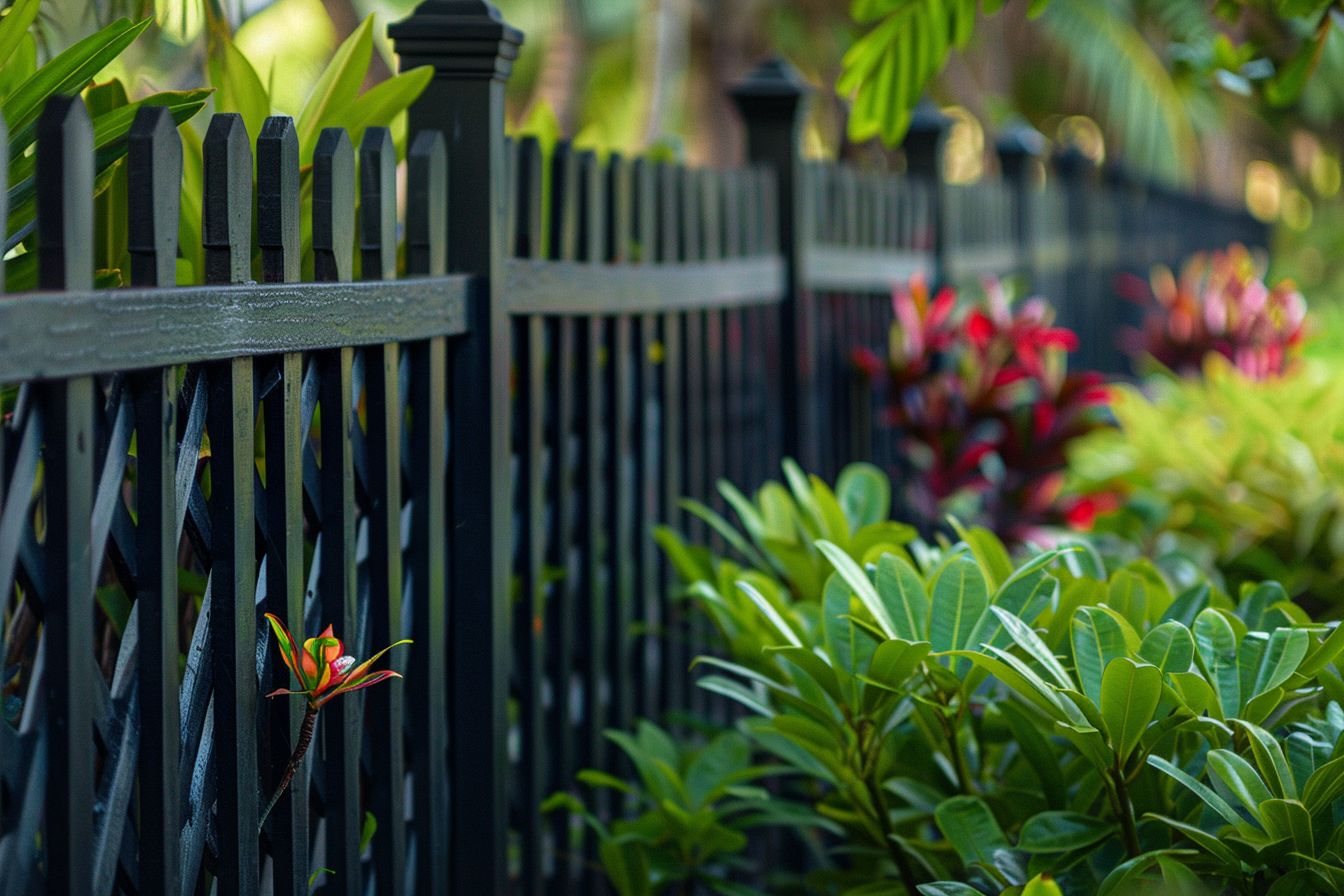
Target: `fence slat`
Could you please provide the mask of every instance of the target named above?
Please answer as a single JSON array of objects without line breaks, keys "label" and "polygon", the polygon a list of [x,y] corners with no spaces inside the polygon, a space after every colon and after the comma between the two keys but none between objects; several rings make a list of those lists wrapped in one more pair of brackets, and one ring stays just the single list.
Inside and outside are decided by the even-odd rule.
[{"label": "fence slat", "polygon": [[[637,613],[643,633],[635,645],[635,654],[638,658],[636,711],[642,718],[657,717],[661,674],[661,641],[658,634],[662,619],[659,591],[663,562],[651,537],[652,526],[659,522],[659,489],[661,484],[658,429],[660,425],[658,388],[659,368],[654,355],[662,351],[658,339],[658,315],[647,313],[639,316],[636,346],[636,391],[635,406],[638,417],[635,438],[637,495],[634,524],[638,533],[637,596]],[[632,164],[633,242],[634,260],[642,265],[653,261],[657,236],[657,211],[655,169],[647,158],[636,158]]]},{"label": "fence slat", "polygon": [[[546,325],[542,316],[533,314],[517,322],[521,347],[519,378],[522,429],[518,434],[520,503],[523,526],[521,550],[521,592],[514,623],[517,692],[521,741],[517,794],[521,847],[521,875],[514,885],[524,896],[540,896],[544,874],[544,831],[539,807],[546,794],[546,757],[551,745],[545,737],[543,688],[545,679],[546,597],[545,565],[547,544],[546,507]],[[525,137],[517,144],[515,250],[520,257],[535,257],[542,252],[542,152],[535,137]]]},{"label": "fence slat", "polygon": [[[89,892],[92,886],[91,856],[94,761],[92,688],[93,618],[90,529],[94,483],[93,459],[94,385],[90,376],[37,384],[35,402],[45,425],[46,512],[44,632],[47,669],[46,687],[49,763],[46,781],[45,837],[47,892],[72,896]],[[37,122],[37,167],[39,282],[44,289],[88,289],[92,282],[93,129],[82,101],[76,98],[52,97]]]},{"label": "fence slat", "polygon": [[[173,368],[158,368],[132,375],[129,386],[133,393],[137,448],[135,496],[137,515],[135,546],[137,558],[136,600],[139,634],[137,665],[140,736],[139,769],[139,881],[144,892],[181,894],[179,843],[181,827],[179,764],[179,671],[176,467],[176,378]],[[137,112],[128,136],[128,244],[132,261],[131,278],[134,285],[164,287],[174,284],[183,150],[172,116],[165,107],[144,107]]]},{"label": "fence slat", "polygon": [[[574,377],[577,361],[575,326],[570,316],[549,319],[552,368],[550,375],[553,393],[551,432],[551,488],[548,500],[554,514],[549,550],[549,565],[564,572],[547,604],[545,656],[552,695],[548,727],[554,739],[550,751],[550,780],[553,786],[565,786],[573,779],[578,751],[576,724],[571,699],[575,673],[576,611],[580,597],[574,527],[579,514],[572,442],[578,409]],[[549,241],[551,258],[575,260],[578,246],[577,173],[575,156],[567,140],[556,143],[551,160]],[[552,838],[556,852],[556,871],[549,883],[549,893],[570,894],[582,863],[570,848],[571,815],[559,810],[552,818]]]},{"label": "fence slat", "polygon": [[[635,581],[635,545],[649,536],[644,532],[637,534],[634,523],[636,445],[633,421],[635,409],[632,319],[624,313],[611,320],[606,346],[607,366],[607,392],[613,417],[607,444],[613,455],[608,467],[612,481],[606,510],[610,533],[607,574],[611,598],[606,641],[609,650],[610,708],[602,725],[629,731],[633,720],[635,676],[631,631],[634,623]],[[606,197],[606,262],[626,263],[632,238],[631,170],[628,162],[616,153],[608,161]]]},{"label": "fence slat", "polygon": [[[261,399],[267,475],[262,497],[265,514],[265,608],[300,634],[304,629],[304,555],[302,505],[302,431],[301,414],[302,357],[296,352],[258,359],[255,376],[262,382],[276,383]],[[300,276],[299,181],[299,145],[293,121],[286,116],[267,117],[257,141],[258,219],[263,275],[267,282],[296,282]],[[305,762],[267,820],[276,892],[299,896],[307,891],[308,873],[308,774]],[[303,701],[280,699],[269,701],[263,796],[280,780],[295,746],[304,713]],[[265,691],[291,686],[286,666],[268,649]],[[318,177],[318,196],[323,185]]]},{"label": "fence slat", "polygon": [[[409,547],[406,560],[412,626],[407,689],[410,758],[413,774],[412,802],[414,826],[416,896],[447,893],[449,865],[446,846],[449,841],[447,722],[448,716],[447,678],[446,511],[446,444],[447,370],[446,339],[439,337],[408,344],[410,422],[405,464],[411,510]],[[408,155],[408,274],[438,276],[446,270],[447,166],[443,136],[438,130],[418,132]]]},{"label": "fence slat", "polygon": [[[356,642],[355,513],[352,433],[353,419],[352,348],[339,348],[317,352],[315,358],[320,408],[320,523],[318,593],[321,624],[330,626],[353,646]],[[339,896],[349,896],[361,892],[359,854],[360,814],[358,768],[360,725],[359,701],[349,698],[328,703],[321,716],[321,764],[325,832],[325,864],[334,870],[329,885]]]},{"label": "fence slat", "polygon": [[[579,767],[606,768],[606,749],[602,732],[605,722],[605,694],[609,689],[607,643],[607,584],[602,553],[605,540],[608,480],[604,468],[604,445],[607,441],[607,403],[603,377],[606,319],[596,314],[582,319],[583,337],[579,377],[582,383],[580,448],[581,518],[579,545],[582,558],[580,617],[583,628],[580,640],[581,674],[583,701]],[[605,176],[593,151],[583,151],[577,157],[580,260],[591,263],[604,262],[607,241],[605,219]],[[595,894],[601,884],[595,837],[585,833],[584,889]],[[610,792],[605,789],[594,795],[594,806],[601,815],[608,812]]]},{"label": "fence slat", "polygon": [[[202,739],[201,750],[213,749],[217,785],[218,877],[221,896],[238,896],[255,892],[258,876],[258,762],[256,746],[257,681],[256,676],[255,559],[253,369],[251,358],[243,357],[210,364],[206,374],[209,384],[207,427],[210,436],[212,496],[208,507],[211,532],[210,638],[215,687],[213,705],[213,740]],[[204,141],[203,241],[206,247],[206,279],[212,283],[240,282],[251,278],[252,153],[243,119],[234,113],[213,116]]]},{"label": "fence slat", "polygon": [[[368,554],[369,610],[371,649],[379,649],[402,637],[402,572],[399,361],[399,347],[393,343],[363,349],[367,427]],[[371,731],[371,808],[380,826],[372,845],[377,892],[399,896],[405,892],[405,848],[403,726],[402,686],[395,682],[390,686],[371,689],[367,697],[367,730]],[[388,128],[366,129],[360,148],[360,199],[362,271],[363,279],[396,279],[396,153]],[[391,668],[404,669],[400,649],[390,658]]]},{"label": "fence slat", "polygon": [[[683,420],[682,365],[682,322],[680,314],[671,311],[660,317],[661,368],[659,401],[662,409],[661,449],[663,496],[660,522],[675,525],[678,520],[677,508],[686,488],[681,469]],[[660,714],[671,708],[684,706],[685,684],[684,666],[685,645],[671,598],[678,585],[671,567],[665,564],[661,608],[662,653]],[[656,168],[657,190],[657,233],[655,261],[667,263],[681,260],[679,185],[679,169],[667,163],[659,163]]]}]

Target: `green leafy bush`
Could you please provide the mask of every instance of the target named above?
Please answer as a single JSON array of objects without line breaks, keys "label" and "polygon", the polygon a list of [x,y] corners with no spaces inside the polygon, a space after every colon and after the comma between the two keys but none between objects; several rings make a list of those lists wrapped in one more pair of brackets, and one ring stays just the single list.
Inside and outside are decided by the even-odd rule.
[{"label": "green leafy bush", "polygon": [[1121,536],[1161,562],[1172,555],[1193,558],[1201,567],[1216,568],[1230,588],[1262,579],[1275,579],[1312,609],[1337,614],[1344,577],[1344,374],[1337,363],[1308,362],[1292,374],[1266,382],[1252,382],[1218,357],[1209,357],[1201,379],[1150,381],[1151,396],[1133,387],[1115,387],[1111,406],[1119,427],[1096,432],[1070,447],[1071,488],[1086,495],[1101,496],[1118,509],[1097,519],[1097,530]]},{"label": "green leafy bush", "polygon": [[[836,504],[866,511],[831,523],[850,541],[811,540],[824,580],[810,593],[784,581],[756,539],[711,516],[735,556],[719,557],[662,534],[693,598],[723,634],[721,651],[698,659],[701,686],[738,702],[745,714],[732,728],[752,742],[756,757],[738,756],[737,769],[772,763],[790,771],[776,783],[796,807],[765,823],[801,826],[807,843],[825,846],[812,871],[769,892],[880,894],[1219,892],[1256,893],[1339,893],[1344,855],[1337,819],[1344,808],[1344,685],[1334,661],[1344,647],[1344,628],[1313,624],[1275,582],[1246,586],[1234,600],[1206,580],[1178,588],[1146,559],[1110,571],[1083,545],[1012,556],[986,529],[958,529],[958,541],[857,543],[854,535],[875,524],[885,491],[871,467],[849,469],[835,490],[790,473],[791,511],[775,518],[779,533],[799,524],[818,494],[847,495]],[[754,529],[764,490],[737,515],[748,533]]]}]

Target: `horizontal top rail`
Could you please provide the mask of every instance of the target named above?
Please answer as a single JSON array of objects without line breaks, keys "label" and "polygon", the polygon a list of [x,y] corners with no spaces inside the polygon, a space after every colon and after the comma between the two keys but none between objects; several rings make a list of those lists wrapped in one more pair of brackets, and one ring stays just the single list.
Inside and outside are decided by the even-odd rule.
[{"label": "horizontal top rail", "polygon": [[871,248],[867,249],[832,245],[819,245],[806,248],[804,256],[805,288],[817,291],[889,293],[894,286],[906,284],[916,274],[931,276],[934,266],[933,254],[927,251]]},{"label": "horizontal top rail", "polygon": [[507,263],[506,304],[511,314],[574,315],[609,315],[696,310],[776,303],[784,298],[784,260],[776,255],[696,262],[599,265],[579,262],[514,259]]},{"label": "horizontal top rail", "polygon": [[475,278],[457,275],[392,281],[220,285],[191,287],[32,293],[0,298],[0,383],[157,367],[245,356],[408,341],[467,332],[466,302]]}]

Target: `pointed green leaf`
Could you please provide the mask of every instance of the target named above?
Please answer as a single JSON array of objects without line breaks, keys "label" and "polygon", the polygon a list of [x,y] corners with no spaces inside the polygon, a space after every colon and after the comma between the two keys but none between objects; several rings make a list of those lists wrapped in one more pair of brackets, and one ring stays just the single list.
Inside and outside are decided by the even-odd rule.
[{"label": "pointed green leaf", "polygon": [[912,565],[901,556],[893,554],[884,554],[877,562],[876,586],[879,598],[886,609],[893,626],[895,636],[908,641],[923,640],[927,635],[927,622],[930,602],[922,580]]},{"label": "pointed green leaf", "polygon": [[1126,657],[1118,657],[1105,667],[1101,687],[1099,708],[1113,747],[1123,763],[1137,745],[1159,704],[1162,692],[1162,672],[1154,666],[1138,664]]},{"label": "pointed green leaf", "polygon": [[1194,655],[1194,640],[1189,630],[1179,622],[1169,621],[1156,626],[1144,637],[1139,649],[1139,657],[1156,666],[1164,673],[1188,671]]},{"label": "pointed green leaf", "polygon": [[979,864],[992,868],[995,850],[1009,848],[1007,839],[987,804],[977,797],[957,796],[943,801],[936,809],[934,815],[937,825],[966,865]]},{"label": "pointed green leaf", "polygon": [[988,609],[988,587],[977,563],[967,557],[959,557],[943,568],[933,581],[931,587],[932,594],[929,639],[935,652],[971,647],[970,637],[981,617]]},{"label": "pointed green leaf", "polygon": [[1082,607],[1074,615],[1070,627],[1075,666],[1084,695],[1100,706],[1103,672],[1113,659],[1130,654],[1129,641],[1134,635],[1124,619],[1102,607]]},{"label": "pointed green leaf", "polygon": [[1091,846],[1114,834],[1115,826],[1111,822],[1081,813],[1064,811],[1046,811],[1033,816],[1024,823],[1019,836],[1017,849],[1032,853],[1054,853],[1069,852]]}]

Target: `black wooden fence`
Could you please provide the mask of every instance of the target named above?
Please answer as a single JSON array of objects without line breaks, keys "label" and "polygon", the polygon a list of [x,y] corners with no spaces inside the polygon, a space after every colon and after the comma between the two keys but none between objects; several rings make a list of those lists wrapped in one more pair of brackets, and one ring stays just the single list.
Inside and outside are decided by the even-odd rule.
[{"label": "black wooden fence", "polygon": [[[558,148],[545,158],[534,140],[505,138],[502,89],[522,36],[480,0],[427,3],[391,31],[404,66],[433,65],[437,75],[411,112],[404,220],[397,221],[395,153],[387,130],[369,129],[356,149],[342,131],[324,131],[314,151],[311,215],[314,282],[300,283],[300,164],[294,124],[271,117],[252,146],[239,116],[216,115],[205,138],[204,285],[173,288],[182,150],[165,110],[142,109],[129,139],[131,287],[94,291],[91,262],[94,135],[79,99],[52,100],[37,126],[39,292],[0,299],[0,382],[15,387],[0,438],[0,618],[3,622],[5,719],[0,720],[0,894],[306,893],[316,868],[326,892],[400,894],[600,891],[592,850],[565,814],[541,817],[537,804],[582,767],[613,765],[601,730],[699,703],[686,675],[695,631],[684,631],[648,528],[676,516],[680,495],[709,496],[719,476],[754,486],[789,453],[821,472],[874,452],[848,356],[855,344],[885,342],[891,285],[918,270],[943,281],[1023,270],[1049,289],[1099,352],[1115,313],[1107,282],[1116,267],[1174,260],[1196,246],[1265,237],[1243,214],[1093,173],[1066,158],[1062,176],[1034,184],[1024,140],[1004,146],[1005,180],[952,188],[935,177],[942,124],[923,115],[906,146],[910,172],[900,177],[799,160],[797,130],[804,90],[785,65],[766,63],[734,93],[747,125],[751,166],[718,172]],[[328,705],[309,761],[258,837],[258,813],[291,752],[302,712],[297,702],[259,697],[288,680],[260,616],[266,610],[309,634],[331,622],[358,656],[406,634],[416,642],[391,658],[407,678]],[[366,812],[378,830],[361,850]]]}]

